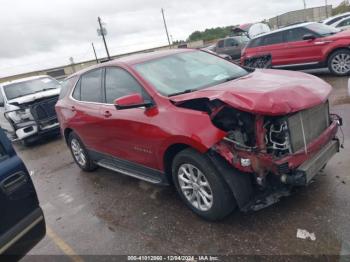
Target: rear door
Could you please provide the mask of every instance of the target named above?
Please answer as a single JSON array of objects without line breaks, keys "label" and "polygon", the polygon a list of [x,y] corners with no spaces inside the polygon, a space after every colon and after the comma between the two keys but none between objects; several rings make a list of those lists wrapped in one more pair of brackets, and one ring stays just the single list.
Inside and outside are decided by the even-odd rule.
[{"label": "rear door", "polygon": [[[298,27],[300,28],[295,28],[284,31],[284,38],[287,43],[287,50],[288,50],[285,54],[286,64],[292,65],[297,64],[295,65],[301,64],[316,63],[322,61],[323,56],[322,54],[322,50],[324,47],[324,42],[317,40],[318,35],[307,29],[302,27]],[[315,35],[316,39],[312,40],[303,40],[304,35]]]},{"label": "rear door", "polygon": [[22,161],[16,154],[2,129],[0,127],[0,217],[0,254],[10,254],[23,255],[39,241],[45,234],[45,224],[43,214],[39,205],[35,189],[28,172]]},{"label": "rear door", "polygon": [[284,41],[282,32],[278,32],[270,34],[269,34],[260,38],[260,46],[261,47],[257,48],[258,53],[255,55],[271,55],[272,61],[272,66],[284,64],[286,61],[286,53],[288,53],[288,51],[286,48],[286,44]]},{"label": "rear door", "polygon": [[101,129],[101,123],[100,110],[104,97],[102,89],[102,81],[103,69],[95,69],[83,74],[76,85],[71,97],[77,101],[71,106],[71,109],[75,115],[70,123],[72,128],[79,136],[87,147],[98,151],[102,151],[101,141],[102,133],[105,131]]}]

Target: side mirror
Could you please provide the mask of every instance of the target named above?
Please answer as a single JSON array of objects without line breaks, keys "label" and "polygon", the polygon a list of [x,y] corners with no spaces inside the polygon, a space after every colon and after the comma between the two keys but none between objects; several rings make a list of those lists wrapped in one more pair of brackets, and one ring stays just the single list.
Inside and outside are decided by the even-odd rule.
[{"label": "side mirror", "polygon": [[311,40],[311,41],[317,38],[313,35],[311,34],[307,34],[305,35],[304,35],[302,39],[305,40]]},{"label": "side mirror", "polygon": [[114,104],[115,104],[116,109],[120,110],[127,109],[135,108],[144,107],[148,108],[153,106],[153,103],[150,101],[144,101],[143,97],[138,93],[132,93],[134,94],[127,95],[119,98],[115,100]]}]

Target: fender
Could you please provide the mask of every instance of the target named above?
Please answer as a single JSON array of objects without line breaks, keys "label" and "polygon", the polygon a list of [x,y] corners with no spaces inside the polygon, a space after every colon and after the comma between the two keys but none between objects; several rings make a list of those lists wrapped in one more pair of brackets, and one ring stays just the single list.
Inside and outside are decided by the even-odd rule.
[{"label": "fender", "polygon": [[253,196],[253,185],[251,176],[247,173],[243,173],[235,169],[225,160],[213,150],[209,150],[206,156],[208,156],[231,190],[235,198],[239,208],[242,210],[249,203]]}]

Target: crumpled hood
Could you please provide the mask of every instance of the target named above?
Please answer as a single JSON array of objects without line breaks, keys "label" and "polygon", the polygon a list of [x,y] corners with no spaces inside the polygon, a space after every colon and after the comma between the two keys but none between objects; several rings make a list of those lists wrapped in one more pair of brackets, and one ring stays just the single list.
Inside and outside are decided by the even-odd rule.
[{"label": "crumpled hood", "polygon": [[59,95],[60,91],[60,88],[56,88],[58,89],[54,89],[41,92],[28,95],[10,100],[8,102],[11,104],[20,104],[18,105],[29,103],[34,101],[37,100],[48,97]]},{"label": "crumpled hood", "polygon": [[305,73],[281,70],[259,69],[244,77],[228,82],[194,92],[171,97],[171,100],[177,104],[186,101],[201,98],[207,98],[210,100],[218,99],[237,109],[257,114],[268,115],[282,115],[295,112],[315,106],[327,100],[332,88],[329,84],[314,76]]}]

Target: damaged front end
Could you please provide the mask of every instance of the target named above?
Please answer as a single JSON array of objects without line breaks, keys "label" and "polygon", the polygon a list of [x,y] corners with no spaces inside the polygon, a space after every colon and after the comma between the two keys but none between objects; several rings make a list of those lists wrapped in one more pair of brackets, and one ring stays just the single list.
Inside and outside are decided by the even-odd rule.
[{"label": "damaged front end", "polygon": [[53,97],[45,98],[30,103],[20,104],[11,104],[14,109],[6,111],[4,115],[6,119],[11,126],[11,130],[8,129],[10,137],[12,141],[21,140],[40,135],[52,131],[59,130],[59,125],[55,111],[54,107],[58,99],[58,95]]},{"label": "damaged front end", "polygon": [[178,103],[178,106],[207,112],[216,127],[226,132],[225,136],[210,149],[208,154],[226,180],[233,192],[241,210],[245,211],[261,209],[277,202],[282,197],[290,194],[293,186],[307,186],[317,173],[322,170],[331,157],[339,151],[339,142],[335,135],[342,121],[338,115],[330,115],[328,101],[310,108],[280,116],[273,116],[253,114],[236,109],[217,99],[213,100],[202,98]]}]

